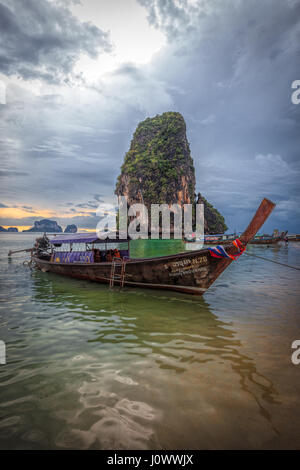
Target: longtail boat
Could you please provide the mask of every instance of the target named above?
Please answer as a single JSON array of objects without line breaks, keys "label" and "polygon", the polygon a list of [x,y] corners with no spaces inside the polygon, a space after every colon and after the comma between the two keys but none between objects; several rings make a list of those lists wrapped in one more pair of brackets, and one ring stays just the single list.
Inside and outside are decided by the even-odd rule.
[{"label": "longtail boat", "polygon": [[263,245],[273,245],[278,243],[281,241],[285,240],[287,233],[288,232],[282,232],[281,234],[277,236],[271,235],[266,235],[256,236],[248,243],[250,244]]},{"label": "longtail boat", "polygon": [[[201,295],[207,290],[224,270],[241,254],[271,213],[276,204],[264,198],[247,228],[240,237],[220,253],[211,248],[152,258],[142,258],[134,259],[130,257],[130,240],[106,238],[106,240],[99,239],[96,234],[71,234],[53,237],[50,241],[44,238],[37,239],[32,256],[32,260],[40,271],[55,273],[73,278],[89,280],[108,284],[112,286],[130,286],[146,288],[164,289],[186,293]],[[126,244],[126,249],[121,249],[114,253],[109,248],[117,243]],[[85,243],[85,251],[76,250],[76,245]],[[65,245],[70,246],[68,250],[62,250]]]},{"label": "longtail boat", "polygon": [[[267,245],[272,245],[284,240],[297,241],[296,235],[294,239],[287,236],[287,232],[283,232],[279,235],[258,235],[248,242],[250,244]],[[236,234],[208,234],[204,236],[204,244],[210,246],[215,245],[232,243],[237,236]],[[196,239],[191,240],[189,239],[185,241],[187,244],[192,243],[197,243]],[[300,235],[298,235],[298,239],[300,242]]]},{"label": "longtail boat", "polygon": [[196,237],[192,238],[185,238],[185,244],[204,242],[205,245],[220,245],[218,244],[223,243],[227,244],[232,242],[236,239],[237,235],[235,234],[205,234],[203,238],[205,239],[197,239]]},{"label": "longtail boat", "polygon": [[204,244],[209,245],[218,245],[221,243],[226,243],[224,244],[231,243],[235,240],[236,236],[236,234],[231,234],[229,235],[205,235],[204,238]]},{"label": "longtail boat", "polygon": [[295,234],[291,235],[287,235],[287,241],[298,242],[300,242],[300,234]]}]

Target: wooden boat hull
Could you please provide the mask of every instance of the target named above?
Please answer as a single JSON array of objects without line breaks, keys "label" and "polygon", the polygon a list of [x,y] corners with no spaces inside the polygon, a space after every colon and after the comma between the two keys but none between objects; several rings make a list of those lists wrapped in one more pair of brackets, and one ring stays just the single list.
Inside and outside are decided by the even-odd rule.
[{"label": "wooden boat hull", "polygon": [[[229,257],[223,258],[214,258],[208,249],[196,250],[167,256],[143,259],[130,259],[126,262],[124,280],[121,275],[118,279],[114,274],[114,284],[120,285],[149,288],[164,289],[199,295],[203,294],[217,278],[231,263],[233,259]],[[79,279],[84,279],[108,284],[112,278],[112,262],[88,263],[77,262],[66,263],[51,261],[49,256],[38,256],[33,254],[32,258],[38,268],[44,272],[49,272]],[[265,198],[261,203],[251,222],[240,238],[240,242],[246,246],[264,223],[276,205]],[[238,249],[232,245],[225,248],[228,254],[233,255]]]},{"label": "wooden boat hull", "polygon": [[[151,288],[164,289],[194,294],[199,295],[203,294],[215,279],[216,266],[223,260],[212,258],[208,250],[199,250],[190,252],[180,253],[175,255],[143,259],[131,259],[126,262],[124,285],[129,286]],[[89,264],[83,263],[75,263],[67,264],[52,262],[34,257],[35,262],[37,267],[44,272],[50,272],[74,278],[95,281],[101,283],[109,283],[110,281],[112,263],[108,262],[96,263]],[[120,285],[120,279],[114,279],[115,285]]]}]

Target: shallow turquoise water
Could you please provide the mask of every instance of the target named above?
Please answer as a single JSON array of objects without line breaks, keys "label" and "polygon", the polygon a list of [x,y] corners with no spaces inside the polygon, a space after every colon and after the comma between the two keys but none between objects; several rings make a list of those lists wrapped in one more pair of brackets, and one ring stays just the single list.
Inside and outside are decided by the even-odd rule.
[{"label": "shallow turquoise water", "polygon": [[[32,245],[34,234],[0,234],[0,339],[5,341],[7,349],[7,365],[0,365],[0,449],[64,449],[69,448],[124,449],[299,448],[299,422],[300,367],[291,363],[291,342],[300,338],[299,289],[300,272],[244,255],[230,266],[202,298],[161,291],[137,289],[109,290],[107,286],[64,278],[51,274],[32,271],[22,264],[24,257],[19,254],[8,263],[7,250]],[[300,243],[270,247],[249,246],[250,253],[300,267]],[[151,256],[183,250],[182,242],[154,241],[149,243],[139,241],[133,248],[132,256]]]}]

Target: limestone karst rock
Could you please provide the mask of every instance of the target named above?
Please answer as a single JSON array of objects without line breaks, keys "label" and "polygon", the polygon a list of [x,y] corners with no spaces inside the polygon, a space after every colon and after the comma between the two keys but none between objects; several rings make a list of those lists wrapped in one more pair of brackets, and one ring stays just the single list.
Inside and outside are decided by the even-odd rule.
[{"label": "limestone karst rock", "polygon": [[[134,133],[129,150],[125,156],[121,171],[117,181],[115,193],[119,196],[127,196],[129,205],[136,203],[144,203],[149,210],[151,204],[176,204],[196,203],[195,186],[195,170],[186,133],[186,126],[183,116],[177,112],[166,112],[153,118],[149,118],[139,123]],[[205,216],[207,217],[206,232],[221,233],[227,229],[224,218],[205,200]]]}]

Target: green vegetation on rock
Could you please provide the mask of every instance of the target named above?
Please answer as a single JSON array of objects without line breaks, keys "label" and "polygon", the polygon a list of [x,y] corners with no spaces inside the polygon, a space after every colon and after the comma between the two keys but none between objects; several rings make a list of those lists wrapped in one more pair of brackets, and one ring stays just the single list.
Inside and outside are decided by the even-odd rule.
[{"label": "green vegetation on rock", "polygon": [[117,183],[116,194],[128,196],[129,202],[140,202],[141,197],[137,194],[141,194],[144,202],[147,206],[154,203],[189,203],[194,201],[195,175],[193,161],[190,155],[189,145],[186,136],[186,128],[184,120],[180,113],[168,112],[145,120],[138,125],[133,137],[130,148],[125,157]]},{"label": "green vegetation on rock", "polygon": [[[193,160],[190,153],[190,149],[186,134],[186,124],[181,114],[177,112],[166,112],[153,118],[149,118],[138,124],[129,149],[125,156],[121,171],[117,181],[115,193],[121,196],[127,196],[129,205],[143,202],[149,209],[151,204],[183,204],[190,203],[195,204],[196,200],[195,189],[195,172]],[[220,233],[226,230],[224,219],[215,208],[205,200],[205,217],[209,222],[206,228],[215,234],[217,229]]]},{"label": "green vegetation on rock", "polygon": [[204,215],[205,225],[204,229],[205,233],[214,234],[220,234],[225,232],[228,228],[225,222],[224,218],[214,206],[207,201],[199,192],[198,194],[197,203],[204,203]]}]

